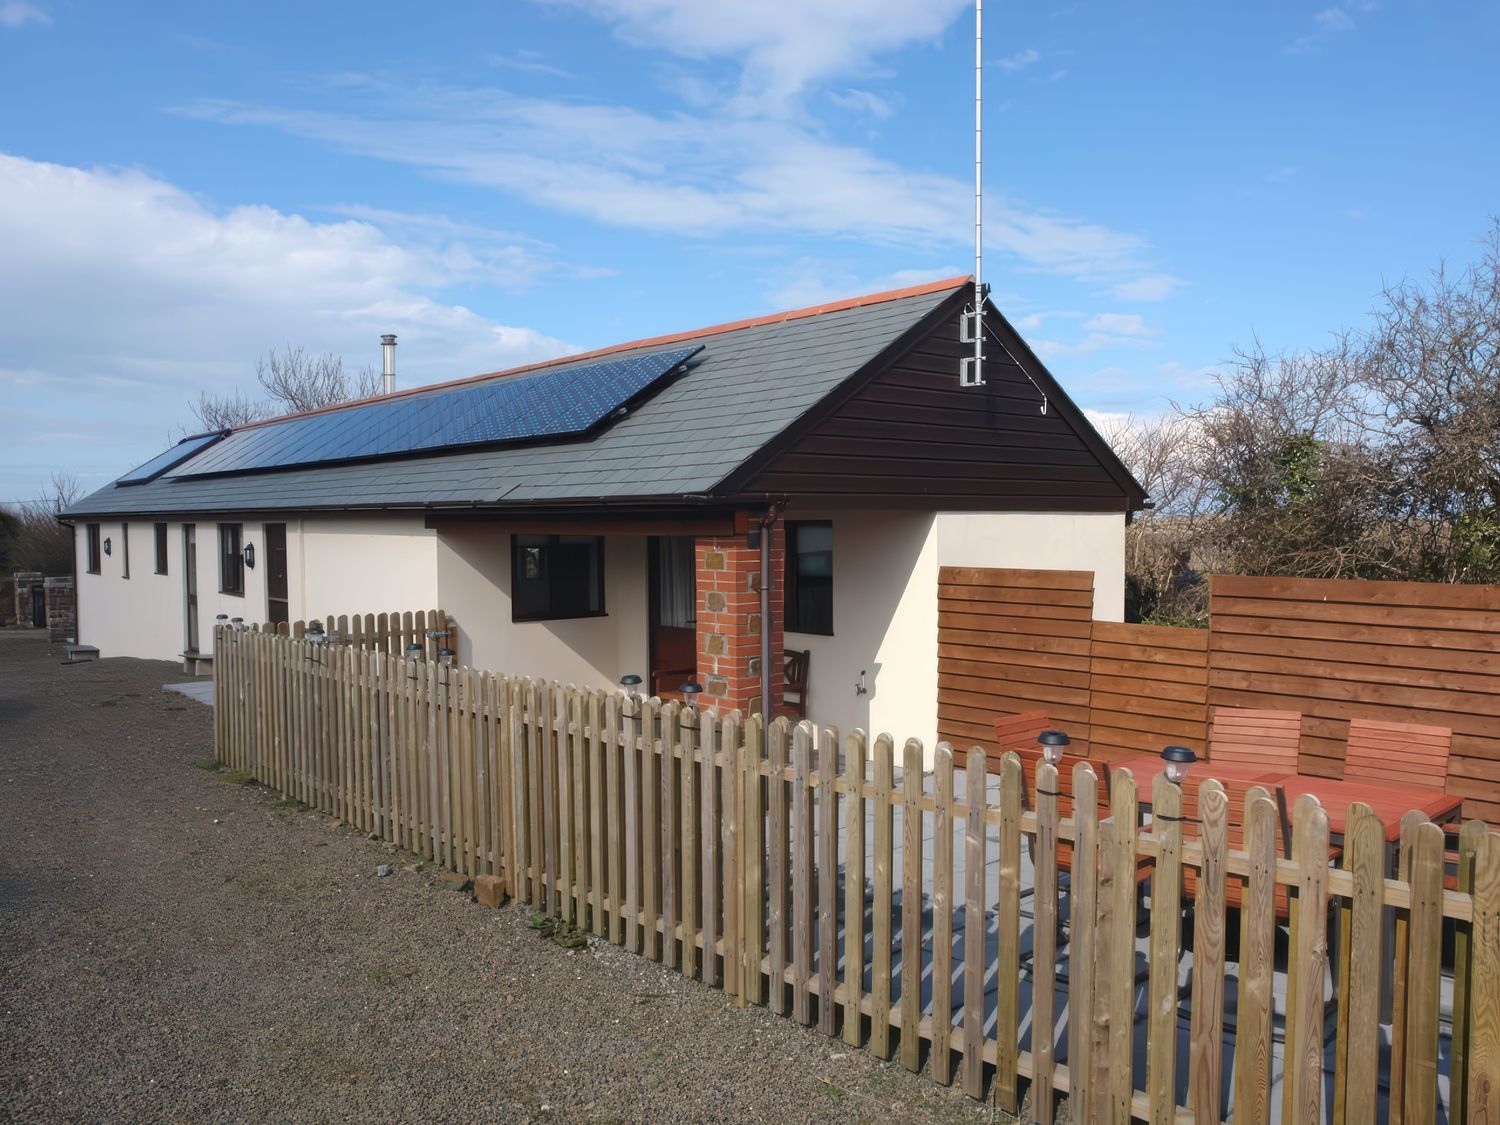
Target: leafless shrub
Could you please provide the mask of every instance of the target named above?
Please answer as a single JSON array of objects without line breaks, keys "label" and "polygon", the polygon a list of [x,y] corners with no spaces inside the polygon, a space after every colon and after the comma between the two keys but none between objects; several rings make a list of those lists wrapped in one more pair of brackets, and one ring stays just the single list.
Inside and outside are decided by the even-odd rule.
[{"label": "leafless shrub", "polygon": [[351,375],[345,369],[341,358],[331,353],[309,354],[304,347],[288,344],[282,350],[272,349],[256,361],[256,377],[264,398],[253,399],[238,391],[225,395],[211,395],[204,391],[190,406],[203,430],[229,429],[281,413],[309,411],[375,395],[381,388],[381,376],[368,364]]}]

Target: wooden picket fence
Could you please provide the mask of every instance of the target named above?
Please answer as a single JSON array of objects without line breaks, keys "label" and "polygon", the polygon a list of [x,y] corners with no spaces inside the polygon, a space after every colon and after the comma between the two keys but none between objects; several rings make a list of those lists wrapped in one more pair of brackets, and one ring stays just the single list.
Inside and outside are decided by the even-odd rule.
[{"label": "wooden picket fence", "polygon": [[452,623],[442,609],[359,615],[341,615],[272,624],[249,625],[242,631],[267,632],[281,636],[304,637],[310,625],[321,628],[325,637],[334,638],[337,644],[403,656],[412,643],[423,645],[424,659],[437,660],[440,649],[451,641]]},{"label": "wooden picket fence", "polygon": [[[1295,807],[1291,858],[1278,856],[1279,815],[1263,789],[1246,794],[1243,841],[1232,840],[1229,800],[1217,782],[1203,782],[1188,818],[1178,788],[1160,778],[1147,796],[1119,769],[1101,820],[1093,766],[1080,762],[1063,791],[1055,768],[1041,764],[1030,792],[1015,754],[990,778],[980,753],[959,767],[946,743],[926,763],[920,742],[893,740],[681,706],[262,633],[222,631],[215,666],[218,757],[269,785],[459,872],[502,875],[513,897],[578,928],[881,1056],[1014,1110],[1029,1079],[1035,1120],[1050,1121],[1053,1093],[1067,1095],[1073,1121],[1268,1120],[1278,1087],[1282,1122],[1375,1121],[1386,1085],[1390,1120],[1437,1121],[1444,1076],[1447,1120],[1496,1120],[1500,1110],[1500,834],[1471,821],[1457,838],[1457,890],[1444,888],[1444,832],[1415,813],[1402,822],[1400,879],[1388,877],[1383,826],[1367,810],[1353,809],[1339,866],[1330,866],[1328,814],[1309,797]],[[1444,925],[1453,927],[1451,1043],[1439,1054]],[[1290,903],[1284,968],[1276,968],[1277,898]],[[1227,987],[1234,986],[1232,1068],[1225,1073]],[[1191,984],[1179,986],[1185,917],[1191,938]],[[1390,1017],[1382,1015],[1381,965],[1394,980]],[[1151,866],[1149,908],[1142,914],[1138,872]],[[1230,958],[1228,925],[1237,912],[1239,957]],[[1074,794],[1074,815],[1059,816],[1059,791]],[[1184,878],[1197,885],[1191,910],[1183,910]],[[1385,942],[1384,911],[1395,915],[1394,942]],[[1390,1036],[1390,1066],[1381,1065],[1381,1036]]]}]

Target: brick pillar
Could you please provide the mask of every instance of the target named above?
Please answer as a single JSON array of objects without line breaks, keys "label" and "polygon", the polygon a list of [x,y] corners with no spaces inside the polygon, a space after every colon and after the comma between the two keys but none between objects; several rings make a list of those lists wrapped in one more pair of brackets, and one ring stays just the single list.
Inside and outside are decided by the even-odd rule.
[{"label": "brick pillar", "polygon": [[[698,676],[704,688],[704,703],[724,710],[739,709],[746,714],[761,712],[760,687],[761,642],[760,551],[755,532],[730,536],[697,538],[696,549]],[[771,713],[774,717],[781,703],[784,673],[781,576],[784,565],[784,529],[779,520],[772,529],[771,556],[770,628],[773,666],[770,679]]]},{"label": "brick pillar", "polygon": [[15,623],[22,627],[30,627],[32,620],[32,586],[42,583],[44,576],[41,572],[16,572],[13,576]]},{"label": "brick pillar", "polygon": [[74,581],[71,577],[49,577],[44,580],[47,624],[51,643],[75,643],[77,634],[76,625],[76,607]]}]

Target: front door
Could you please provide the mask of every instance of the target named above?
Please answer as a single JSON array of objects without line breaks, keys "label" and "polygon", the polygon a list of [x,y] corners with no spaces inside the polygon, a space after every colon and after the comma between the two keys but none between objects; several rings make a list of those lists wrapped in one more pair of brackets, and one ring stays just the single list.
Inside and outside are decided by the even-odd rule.
[{"label": "front door", "polygon": [[183,566],[185,597],[185,617],[186,625],[185,652],[199,652],[198,604],[195,525],[185,524],[183,528],[184,560]]},{"label": "front door", "polygon": [[695,539],[690,536],[651,537],[648,543],[649,573],[649,653],[652,693],[676,692],[683,683],[696,678],[696,578]]},{"label": "front door", "polygon": [[289,619],[286,529],[285,523],[267,523],[264,528],[267,560],[267,585],[268,619],[271,624],[287,623]]}]

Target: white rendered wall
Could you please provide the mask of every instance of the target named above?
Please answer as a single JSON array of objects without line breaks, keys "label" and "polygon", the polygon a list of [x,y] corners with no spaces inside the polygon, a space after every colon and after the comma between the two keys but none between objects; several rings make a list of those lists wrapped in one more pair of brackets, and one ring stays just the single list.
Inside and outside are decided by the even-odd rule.
[{"label": "white rendered wall", "polygon": [[1086,570],[1094,572],[1094,617],[1099,620],[1122,621],[1124,616],[1125,553],[1123,513],[944,513],[937,515],[937,557],[939,566],[1040,569]]},{"label": "white rendered wall", "polygon": [[437,542],[438,595],[442,608],[455,618],[458,628],[458,660],[478,668],[598,687],[612,686],[626,673],[648,676],[648,637],[647,540],[639,536],[606,536],[604,555],[605,616],[521,623],[512,621],[510,533],[479,525],[440,533]]},{"label": "white rendered wall", "polygon": [[[111,555],[101,555],[101,574],[87,573],[87,526],[90,521],[78,522],[75,536],[80,643],[95,645],[103,657],[119,656],[177,660],[187,644],[183,522],[168,522],[167,575],[155,574],[154,521],[129,521],[130,578],[123,577],[122,522],[117,520],[100,520],[100,540],[111,539]],[[217,613],[257,623],[266,619],[266,603],[263,526],[258,522],[229,518],[222,521],[242,523],[241,545],[253,544],[256,567],[244,570],[243,595],[220,593],[218,521],[196,522],[199,648],[209,651]]]},{"label": "white rendered wall", "polygon": [[316,617],[442,609],[454,614],[453,607],[440,604],[438,577],[438,533],[425,527],[423,515],[396,515],[352,517],[321,516],[287,520],[289,618],[294,621]]},{"label": "white rendered wall", "polygon": [[[935,740],[937,675],[937,558],[932,513],[828,512],[793,512],[787,519],[831,519],[833,527],[833,636],[786,632],[786,647],[810,651],[808,718],[820,725],[835,725],[843,732],[859,727],[872,736],[883,732],[893,734],[899,748],[907,737],[919,737],[929,749]],[[855,691],[862,674],[867,694]]]}]

